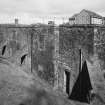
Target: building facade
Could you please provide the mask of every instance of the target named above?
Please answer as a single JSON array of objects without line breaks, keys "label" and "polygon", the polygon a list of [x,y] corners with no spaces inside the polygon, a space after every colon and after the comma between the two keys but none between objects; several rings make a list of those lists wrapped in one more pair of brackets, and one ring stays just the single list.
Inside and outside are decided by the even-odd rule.
[{"label": "building facade", "polygon": [[70,18],[69,19],[69,24],[72,24],[70,25],[75,24],[87,24],[100,25],[105,25],[104,22],[104,17],[101,16],[94,12],[87,10],[83,9],[80,13],[76,14]]}]

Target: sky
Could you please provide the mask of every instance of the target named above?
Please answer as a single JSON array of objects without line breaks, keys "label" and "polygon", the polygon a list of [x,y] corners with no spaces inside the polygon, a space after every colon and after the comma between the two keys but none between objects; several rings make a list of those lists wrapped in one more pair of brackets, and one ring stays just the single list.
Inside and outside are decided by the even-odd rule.
[{"label": "sky", "polygon": [[56,22],[61,23],[59,22],[64,22],[68,21],[68,17],[70,17],[74,14],[79,12],[83,9],[85,9],[93,11],[103,16],[105,16],[105,0],[0,0],[0,23],[13,23],[15,18],[17,18],[19,19],[19,23],[24,24],[33,24],[38,22],[42,22],[44,23],[48,21],[49,20],[54,20]]}]

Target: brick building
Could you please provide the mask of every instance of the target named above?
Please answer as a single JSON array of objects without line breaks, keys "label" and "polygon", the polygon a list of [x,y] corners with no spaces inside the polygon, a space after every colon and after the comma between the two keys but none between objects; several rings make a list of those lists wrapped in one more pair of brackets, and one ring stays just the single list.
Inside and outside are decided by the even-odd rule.
[{"label": "brick building", "polygon": [[72,24],[70,25],[75,24],[89,24],[100,25],[104,25],[104,17],[103,17],[100,15],[94,12],[87,10],[83,9],[80,13],[74,15],[70,18],[69,19],[69,24]]}]

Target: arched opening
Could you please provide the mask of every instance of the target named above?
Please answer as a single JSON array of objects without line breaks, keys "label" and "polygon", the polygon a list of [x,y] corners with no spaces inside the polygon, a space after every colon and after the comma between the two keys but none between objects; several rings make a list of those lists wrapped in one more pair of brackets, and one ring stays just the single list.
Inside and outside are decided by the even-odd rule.
[{"label": "arched opening", "polygon": [[23,62],[25,62],[26,56],[29,54],[25,54],[21,56],[21,64],[22,66]]},{"label": "arched opening", "polygon": [[65,93],[69,95],[70,93],[70,72],[67,70],[65,70],[64,73],[64,91],[67,92]]},{"label": "arched opening", "polygon": [[6,48],[8,46],[4,45],[2,48],[2,56],[5,54]]}]

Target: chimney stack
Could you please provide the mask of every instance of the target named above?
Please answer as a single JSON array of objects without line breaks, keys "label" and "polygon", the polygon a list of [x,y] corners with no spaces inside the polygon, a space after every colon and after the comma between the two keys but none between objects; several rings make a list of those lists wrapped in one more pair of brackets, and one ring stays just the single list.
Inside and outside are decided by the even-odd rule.
[{"label": "chimney stack", "polygon": [[15,21],[15,25],[18,25],[18,19],[16,17]]}]

